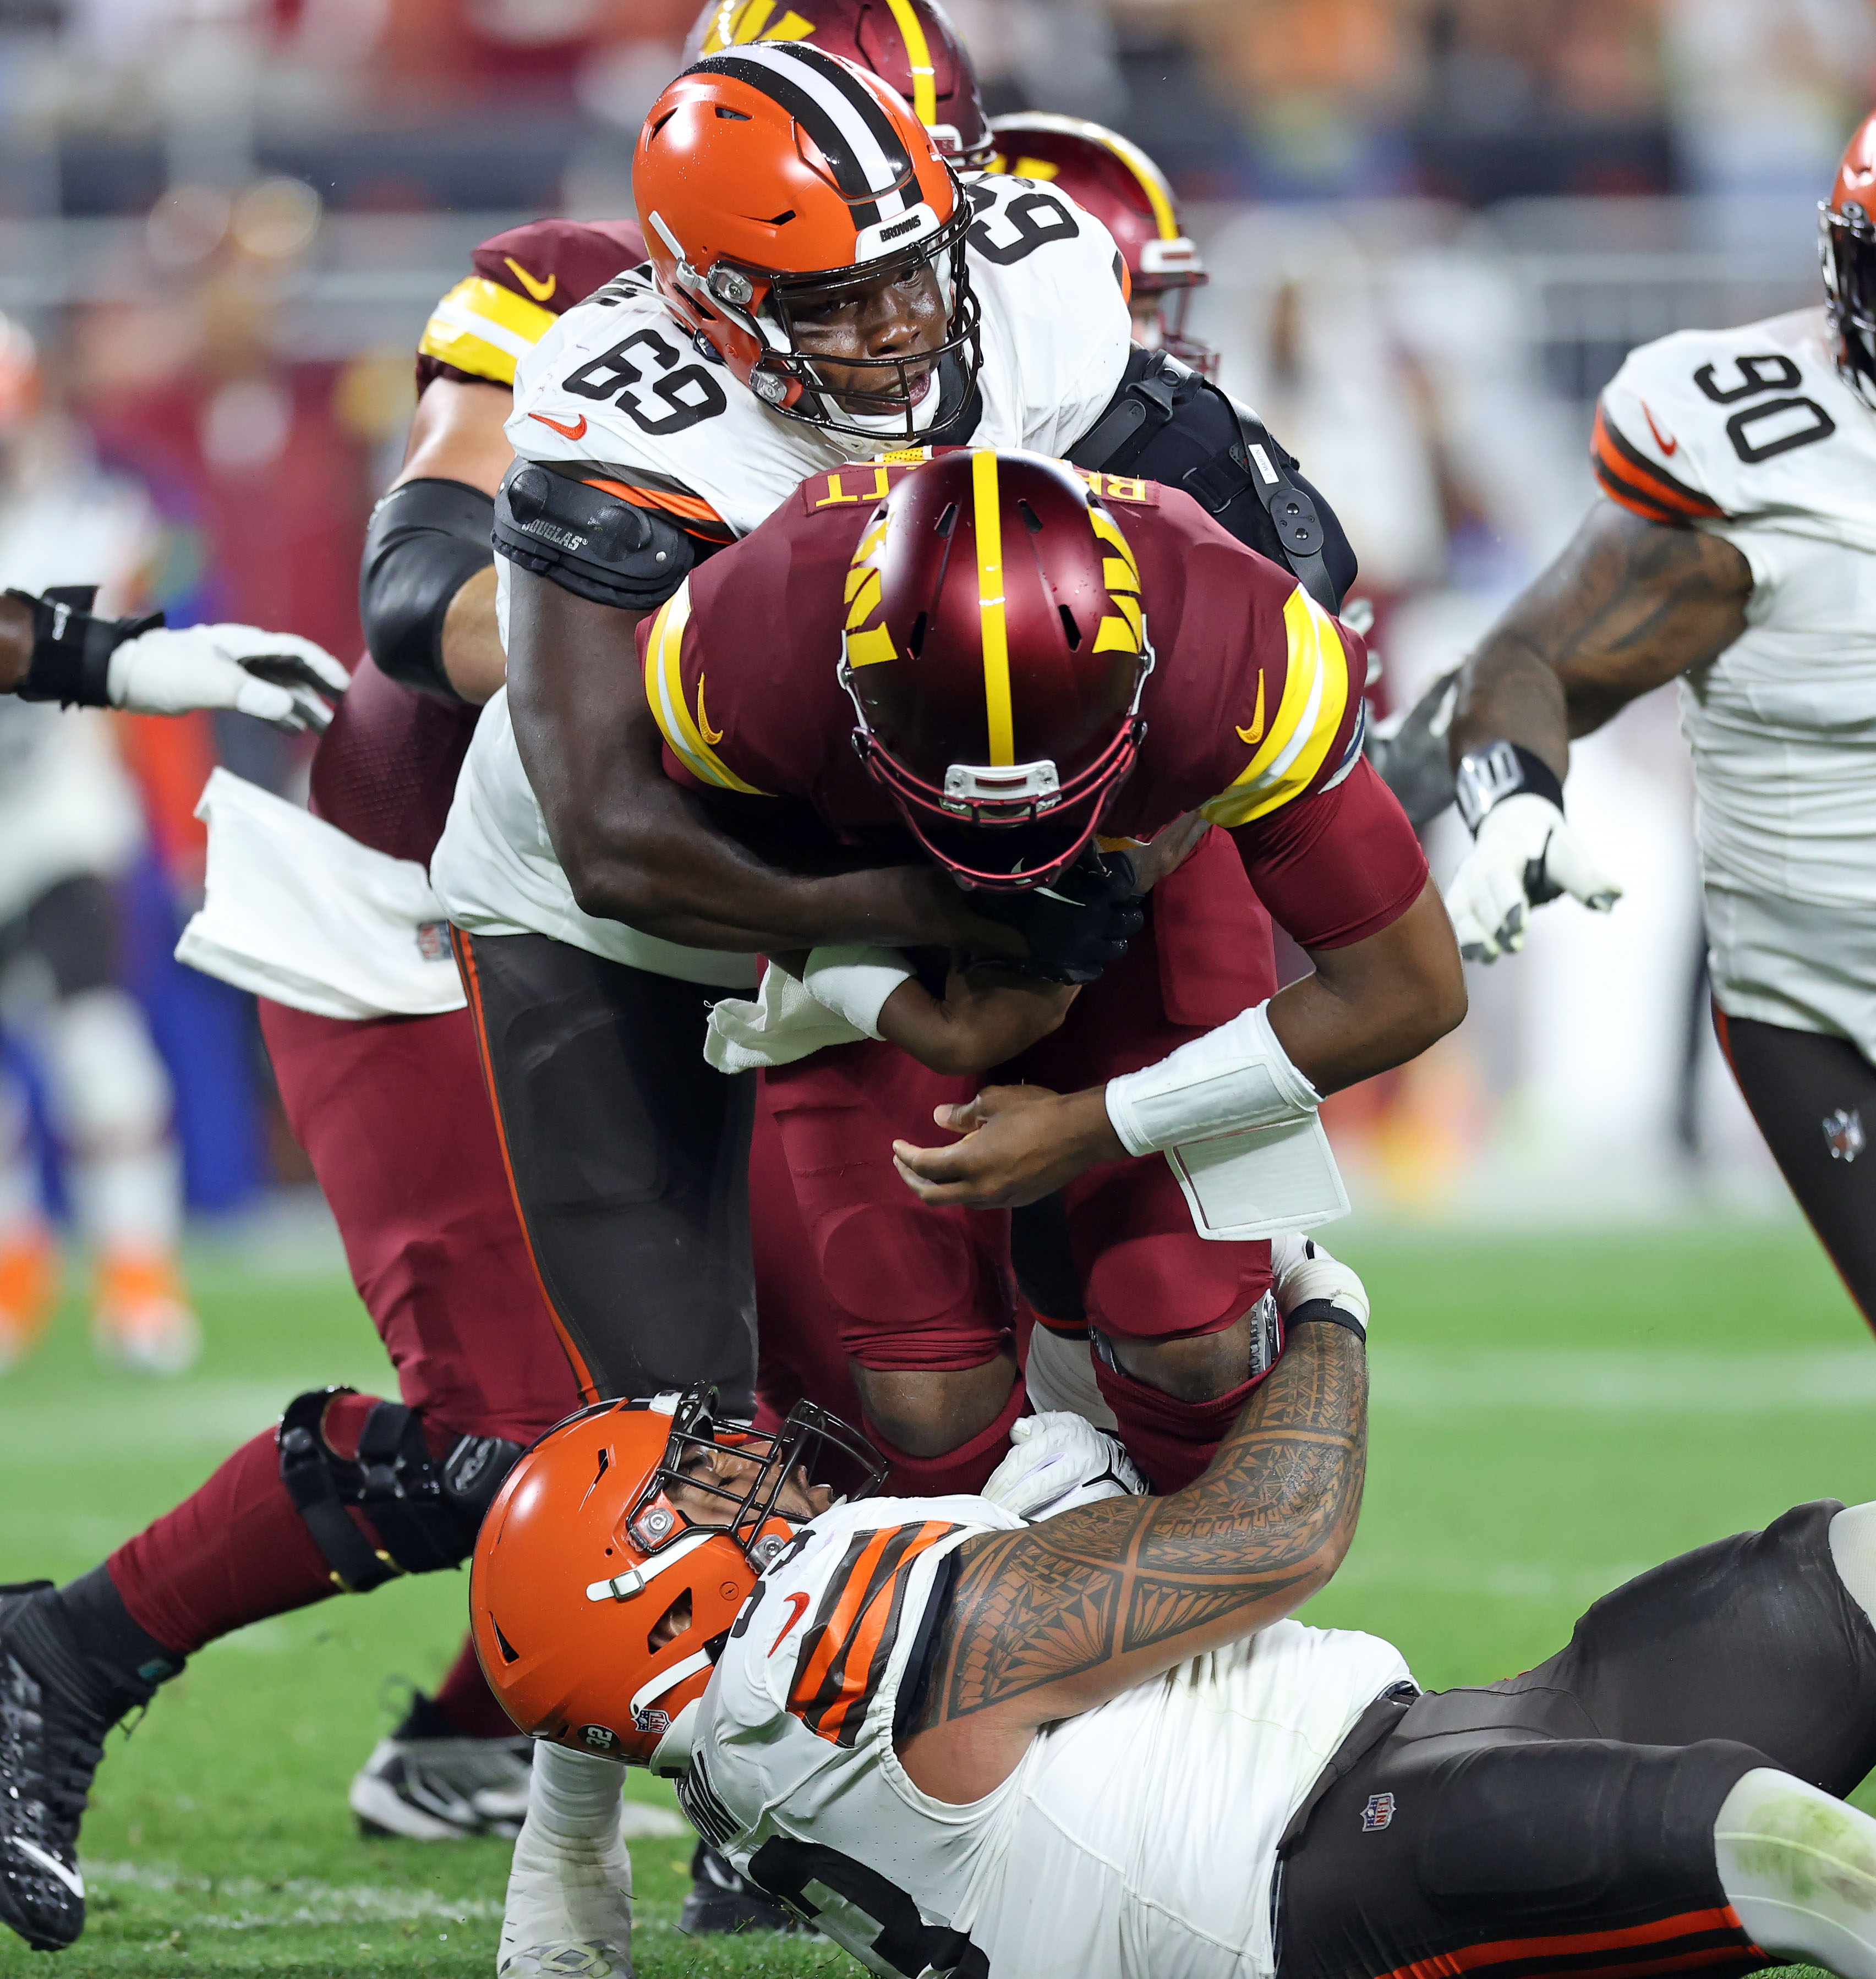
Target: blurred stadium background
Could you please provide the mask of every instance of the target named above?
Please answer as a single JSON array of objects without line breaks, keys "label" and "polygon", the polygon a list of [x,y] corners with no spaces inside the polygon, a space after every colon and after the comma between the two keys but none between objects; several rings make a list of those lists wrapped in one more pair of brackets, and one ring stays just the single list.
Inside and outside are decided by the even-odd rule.
[{"label": "blurred stadium background", "polygon": [[[1562,544],[1592,496],[1585,448],[1593,399],[1630,346],[1678,327],[1743,322],[1817,298],[1814,213],[1847,131],[1876,96],[1874,0],[952,0],[994,113],[1036,106],[1113,123],[1167,167],[1214,272],[1191,324],[1343,512],[1377,615],[1378,712],[1411,701]],[[1520,960],[1475,973],[1472,1021],[1422,1062],[1334,1102],[1331,1124],[1362,1211],[1346,1247],[1373,1280],[1380,1311],[1375,1469],[1363,1540],[1320,1616],[1394,1635],[1429,1683],[1491,1678],[1546,1653],[1589,1598],[1635,1566],[1813,1495],[1869,1496],[1876,1357],[1725,1077],[1705,1020],[1688,784],[1671,697],[1656,694],[1580,749],[1572,812],[1629,893],[1611,917],[1549,909]],[[416,337],[480,238],[535,214],[624,214],[636,120],[674,68],[693,0],[0,0],[0,307],[37,343],[37,376],[0,369],[0,549],[7,583],[44,582],[3,552],[49,485],[99,478],[110,605],[283,627],[357,651],[356,569],[367,511],[402,452]],[[101,718],[134,784],[146,828],[121,870],[125,968],[174,1081],[208,1352],[196,1371],[158,1393],[98,1377],[71,1296],[45,1349],[0,1382],[0,1578],[86,1566],[308,1384],[381,1381],[380,1355],[276,1105],[251,1009],[169,956],[202,877],[195,797],[214,761],[287,794],[304,788],[308,751],[248,721]],[[380,1726],[378,1686],[390,1670],[433,1681],[460,1629],[461,1583],[443,1576],[264,1624],[211,1650],[110,1770],[87,1837],[102,1899],[66,1973],[486,1971],[500,1906],[500,1845],[413,1851],[352,1837],[342,1789]],[[823,1947],[768,1955],[689,1950],[671,1934],[683,1852],[676,1841],[639,1850],[644,1974],[845,1970]],[[0,983],[0,1049],[35,1093],[31,971]],[[1430,846],[1442,877],[1459,851],[1449,819]],[[7,1936],[0,1973],[32,1957]]]}]

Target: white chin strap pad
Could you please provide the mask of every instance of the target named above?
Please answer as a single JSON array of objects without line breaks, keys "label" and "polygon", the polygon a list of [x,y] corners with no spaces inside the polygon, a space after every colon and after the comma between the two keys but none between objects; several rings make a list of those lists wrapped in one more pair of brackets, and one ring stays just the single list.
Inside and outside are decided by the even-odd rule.
[{"label": "white chin strap pad", "polygon": [[1134,1155],[1164,1152],[1184,1193],[1200,1235],[1216,1241],[1245,1241],[1307,1228],[1348,1213],[1349,1200],[1317,1112],[1320,1096],[1287,1057],[1270,1024],[1265,1003],[1190,1042],[1157,1064],[1110,1081],[1105,1090],[1107,1114],[1122,1143]]},{"label": "white chin strap pad", "polygon": [[1303,1122],[1316,1113],[1321,1096],[1289,1059],[1268,1020],[1267,1001],[1189,1043],[1154,1065],[1109,1081],[1106,1090],[1107,1111],[1117,1135],[1129,1152],[1137,1156],[1224,1135]]}]

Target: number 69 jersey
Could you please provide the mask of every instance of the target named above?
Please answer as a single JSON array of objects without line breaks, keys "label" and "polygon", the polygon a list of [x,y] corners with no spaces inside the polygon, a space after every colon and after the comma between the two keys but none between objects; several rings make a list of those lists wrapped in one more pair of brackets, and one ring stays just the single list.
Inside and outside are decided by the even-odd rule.
[{"label": "number 69 jersey", "polygon": [[[648,267],[626,273],[565,314],[519,362],[507,436],[518,456],[571,469],[714,545],[749,533],[809,474],[851,459],[855,442],[772,411],[681,328],[653,287]],[[1101,223],[1060,195],[1021,180],[998,178],[965,187],[978,214],[968,236],[969,277],[982,306],[982,366],[974,393],[964,393],[961,366],[941,366],[933,424],[948,439],[1062,455],[1092,426],[1121,384],[1131,330],[1114,240]]]},{"label": "number 69 jersey", "polygon": [[1271,1979],[1270,1889],[1277,1842],[1301,1798],[1370,1700],[1409,1673],[1397,1651],[1374,1637],[1286,1622],[1043,1730],[1003,1785],[968,1805],[936,1801],[914,1784],[897,1756],[895,1737],[918,1716],[947,1607],[957,1550],[978,1533],[1017,1529],[1024,1522],[980,1497],[945,1497],[844,1505],[815,1519],[764,1577],[733,1628],[703,1701],[679,1798],[694,1825],[751,1878],[805,1916],[885,1979]]},{"label": "number 69 jersey", "polygon": [[1868,904],[1876,897],[1876,416],[1843,380],[1823,310],[1814,309],[1723,331],[1678,333],[1635,350],[1602,395],[1593,436],[1593,463],[1604,493],[1651,522],[1710,531],[1733,544],[1748,560],[1754,585],[1744,634],[1713,661],[1682,680],[1682,724],[1695,768],[1704,880],[1709,890],[1823,905]]}]

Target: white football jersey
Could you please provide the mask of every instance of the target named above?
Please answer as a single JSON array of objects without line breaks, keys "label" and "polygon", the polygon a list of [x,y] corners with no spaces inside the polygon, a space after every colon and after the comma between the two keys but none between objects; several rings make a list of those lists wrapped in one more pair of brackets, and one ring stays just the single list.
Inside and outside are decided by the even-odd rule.
[{"label": "white football jersey", "polygon": [[[692,343],[641,271],[632,270],[563,315],[518,361],[507,436],[519,456],[585,468],[709,541],[726,542],[752,531],[809,475],[852,460],[864,444],[778,414]],[[1091,427],[1118,387],[1130,349],[1131,320],[1116,277],[1116,247],[1103,225],[1059,194],[1018,179],[978,181],[968,191],[980,213],[969,234],[969,273],[981,307],[981,416],[973,442],[1061,456]],[[755,980],[749,959],[672,947],[580,911],[555,857],[504,711],[492,704],[480,723],[432,867],[433,882],[457,922],[475,931],[540,933],[650,970],[728,986]],[[509,566],[497,559],[504,606]]]},{"label": "white football jersey", "polygon": [[[642,270],[630,270],[565,314],[518,361],[507,438],[522,458],[593,467],[702,535],[726,539],[753,530],[806,476],[851,460],[864,444],[775,412],[679,326]],[[976,181],[968,191],[980,213],[968,235],[968,270],[981,309],[981,416],[972,443],[1062,455],[1089,430],[1119,386],[1130,347],[1131,320],[1116,275],[1116,246],[1103,224],[1058,194],[1021,180]]]},{"label": "white football jersey", "polygon": [[1602,395],[1595,445],[1595,468],[1605,492],[1651,520],[1702,527],[1733,542],[1749,562],[1754,585],[1745,633],[1715,660],[1682,680],[1682,722],[1695,771],[1703,877],[1709,889],[1825,905],[1876,904],[1876,417],[1837,370],[1832,333],[1821,307],[1722,331],[1678,333],[1635,350]]},{"label": "white football jersey", "polygon": [[680,1799],[694,1824],[745,1872],[789,1899],[875,1973],[898,1979],[1271,1979],[1270,1884],[1277,1842],[1303,1795],[1371,1699],[1409,1675],[1398,1651],[1376,1638],[1284,1622],[1230,1649],[1197,1658],[1105,1705],[1043,1729],[1009,1779],[980,1801],[961,1806],[934,1800],[912,1783],[895,1752],[895,1719],[917,1696],[954,1552],[971,1536],[1022,1523],[982,1498],[866,1501],[822,1514],[765,1575],[725,1648],[704,1702]]}]

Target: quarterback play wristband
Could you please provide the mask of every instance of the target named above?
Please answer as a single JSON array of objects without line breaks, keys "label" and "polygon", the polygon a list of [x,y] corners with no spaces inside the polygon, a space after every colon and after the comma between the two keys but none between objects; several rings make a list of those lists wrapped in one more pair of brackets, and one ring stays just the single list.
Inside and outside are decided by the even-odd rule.
[{"label": "quarterback play wristband", "polygon": [[815,999],[871,1037],[879,1038],[878,1019],[885,1003],[901,984],[916,973],[898,950],[868,945],[834,945],[817,947],[809,955],[803,979],[804,985]]},{"label": "quarterback play wristband", "polygon": [[1321,1096],[1288,1058],[1269,1022],[1266,1002],[1184,1046],[1156,1064],[1109,1081],[1105,1089],[1107,1114],[1128,1153],[1140,1155],[1251,1129],[1300,1123],[1314,1115]]}]

